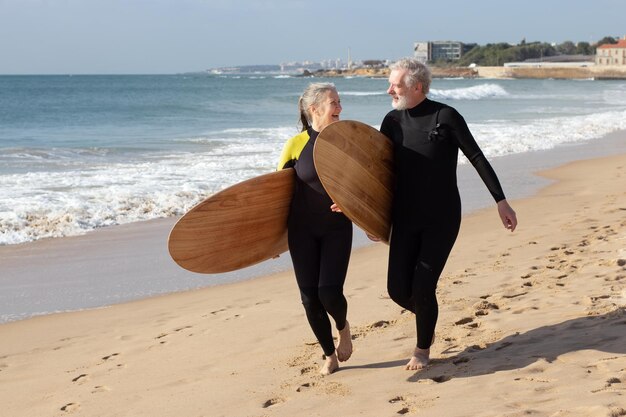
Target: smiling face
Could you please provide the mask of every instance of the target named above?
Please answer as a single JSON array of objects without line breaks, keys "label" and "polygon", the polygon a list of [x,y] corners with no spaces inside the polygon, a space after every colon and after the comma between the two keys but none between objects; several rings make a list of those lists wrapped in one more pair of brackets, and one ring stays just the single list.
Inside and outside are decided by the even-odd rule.
[{"label": "smiling face", "polygon": [[312,105],[311,108],[312,126],[315,131],[320,132],[325,127],[334,122],[339,120],[339,116],[342,110],[342,108],[338,93],[334,90],[328,90],[317,104]]},{"label": "smiling face", "polygon": [[406,81],[406,77],[408,70],[404,69],[396,69],[390,72],[389,81],[390,85],[387,92],[392,98],[392,105],[394,109],[401,110],[409,109],[414,107],[422,101],[425,97],[422,91],[422,87],[420,83],[412,86],[407,85]]}]

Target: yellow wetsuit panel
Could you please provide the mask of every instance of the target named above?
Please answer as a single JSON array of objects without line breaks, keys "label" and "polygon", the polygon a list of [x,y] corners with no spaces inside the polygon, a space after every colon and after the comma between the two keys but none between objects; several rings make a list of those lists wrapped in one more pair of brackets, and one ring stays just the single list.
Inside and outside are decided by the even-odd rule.
[{"label": "yellow wetsuit panel", "polygon": [[304,131],[299,134],[291,138],[286,142],[284,146],[277,166],[277,170],[279,170],[293,166],[300,155],[307,142],[309,141],[310,137],[307,131]]}]

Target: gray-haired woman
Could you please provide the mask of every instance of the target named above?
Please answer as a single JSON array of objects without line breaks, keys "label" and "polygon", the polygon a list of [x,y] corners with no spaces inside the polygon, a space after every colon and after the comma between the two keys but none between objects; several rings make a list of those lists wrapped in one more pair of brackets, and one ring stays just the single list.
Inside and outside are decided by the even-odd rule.
[{"label": "gray-haired woman", "polygon": [[[336,87],[331,83],[313,83],[306,88],[299,101],[300,121],[302,125],[301,133],[289,139],[284,146],[278,165],[278,169],[293,167],[296,173],[296,184],[288,221],[288,242],[297,282],[308,321],[324,352],[325,362],[319,371],[327,376],[339,368],[339,361],[348,360],[352,353],[350,329],[347,320],[347,302],[343,292],[352,244],[352,223],[336,206],[325,191],[318,177],[313,161],[313,149],[318,133],[326,126],[338,120],[342,109]],[[329,314],[333,319],[338,332],[338,344],[335,348]]]}]

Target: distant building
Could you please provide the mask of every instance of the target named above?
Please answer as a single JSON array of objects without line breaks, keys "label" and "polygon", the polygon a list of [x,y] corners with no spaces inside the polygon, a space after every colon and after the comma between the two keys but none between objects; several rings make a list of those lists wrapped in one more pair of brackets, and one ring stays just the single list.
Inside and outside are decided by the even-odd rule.
[{"label": "distant building", "polygon": [[382,68],[386,66],[386,64],[384,60],[362,60],[362,65],[367,68]]},{"label": "distant building", "polygon": [[426,42],[414,42],[414,57],[421,62],[429,62],[442,60],[447,61],[455,61],[460,59],[467,51],[475,46],[475,44],[463,44],[462,42],[454,41],[430,41]]},{"label": "distant building", "polygon": [[429,61],[430,54],[429,53],[430,48],[429,47],[429,42],[416,42],[414,45],[414,58],[423,63],[425,63]]},{"label": "distant building", "polygon": [[620,39],[616,44],[606,44],[602,45],[596,49],[596,56],[595,61],[597,65],[626,65],[626,36],[624,39]]}]

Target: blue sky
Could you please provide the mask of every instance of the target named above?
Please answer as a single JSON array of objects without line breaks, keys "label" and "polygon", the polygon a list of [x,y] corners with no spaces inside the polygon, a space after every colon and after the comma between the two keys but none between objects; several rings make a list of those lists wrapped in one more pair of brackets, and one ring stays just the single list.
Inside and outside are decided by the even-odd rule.
[{"label": "blue sky", "polygon": [[349,47],[353,59],[395,59],[412,54],[413,41],[455,40],[482,44],[500,42],[517,43],[521,40],[550,42],[577,41],[595,42],[605,36],[626,36],[626,0],[597,0],[593,2],[573,0],[478,1],[456,0],[435,1],[301,0],[0,0],[0,74],[171,73],[198,71],[215,67],[254,64],[275,64],[291,61],[347,58]]}]

